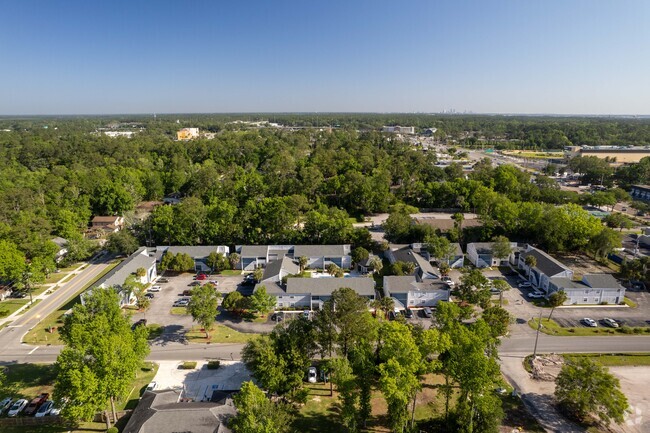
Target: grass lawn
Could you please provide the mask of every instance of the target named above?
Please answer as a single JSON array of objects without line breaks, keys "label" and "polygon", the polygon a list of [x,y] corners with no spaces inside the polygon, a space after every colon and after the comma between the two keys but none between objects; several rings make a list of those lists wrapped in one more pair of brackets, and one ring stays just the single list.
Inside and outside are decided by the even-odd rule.
[{"label": "grass lawn", "polygon": [[624,302],[628,307],[635,308],[637,307],[637,304],[635,302],[630,299],[626,297],[624,297]]},{"label": "grass lawn", "polygon": [[186,307],[172,307],[170,310],[170,314],[175,315],[187,315],[189,314]]},{"label": "grass lawn", "polygon": [[243,273],[239,270],[223,270],[217,275],[226,277],[227,276],[238,276],[242,274]]},{"label": "grass lawn", "polygon": [[59,272],[57,273],[53,273],[42,283],[45,284],[53,284],[57,283],[69,274],[65,272]]},{"label": "grass lawn", "polygon": [[20,299],[8,298],[10,299],[0,302],[0,317],[6,317],[12,314],[21,307],[29,302],[29,298],[24,298]]},{"label": "grass lawn", "polygon": [[595,361],[596,361],[605,366],[650,366],[650,354],[646,353],[627,353],[625,354],[567,354],[563,355],[565,359],[574,359],[584,357],[588,357]]},{"label": "grass lawn", "polygon": [[150,340],[154,339],[160,336],[164,331],[164,327],[158,324],[147,324],[147,329],[149,333],[147,338]]},{"label": "grass lawn", "polygon": [[77,293],[58,309],[43,319],[41,322],[25,335],[23,342],[36,345],[43,344],[52,344],[56,345],[61,343],[57,332],[50,333],[48,329],[55,327],[60,327],[63,323],[62,317],[64,313],[70,309],[76,304],[80,302],[80,294],[90,287],[103,276],[120,263],[120,261],[114,261],[102,272],[94,279],[90,283],[86,285]]},{"label": "grass lawn", "polygon": [[[594,328],[590,327],[562,327],[556,322],[554,320],[542,319],[542,325],[541,332],[549,335],[562,336],[603,336],[650,333],[650,327],[638,328],[621,327],[617,328],[607,328],[599,326]],[[530,327],[536,330],[538,325],[538,318],[530,319],[528,323]]]},{"label": "grass lawn", "polygon": [[222,325],[213,325],[210,335],[210,340],[206,339],[205,333],[200,326],[193,326],[191,330],[186,333],[186,337],[189,342],[194,343],[245,343],[259,335],[254,333],[242,333],[226,326]]}]

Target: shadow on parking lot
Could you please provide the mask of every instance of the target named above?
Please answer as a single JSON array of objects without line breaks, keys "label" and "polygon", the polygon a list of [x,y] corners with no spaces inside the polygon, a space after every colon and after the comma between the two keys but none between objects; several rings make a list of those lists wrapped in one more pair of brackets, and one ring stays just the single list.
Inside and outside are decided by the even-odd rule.
[{"label": "shadow on parking lot", "polygon": [[157,345],[164,346],[170,343],[180,343],[187,344],[187,341],[185,337],[186,330],[183,326],[179,325],[169,325],[165,326],[162,334],[151,342],[153,345]]}]

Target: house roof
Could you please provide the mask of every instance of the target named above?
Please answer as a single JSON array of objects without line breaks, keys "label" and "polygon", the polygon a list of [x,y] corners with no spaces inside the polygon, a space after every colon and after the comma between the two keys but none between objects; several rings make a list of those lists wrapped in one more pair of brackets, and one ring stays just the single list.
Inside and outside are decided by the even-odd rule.
[{"label": "house roof", "polygon": [[529,256],[535,257],[536,263],[535,268],[547,276],[551,277],[565,271],[570,270],[569,268],[543,251],[533,247],[529,247],[529,251],[525,251],[520,254],[524,261]]},{"label": "house roof", "polygon": [[583,281],[592,288],[596,288],[607,289],[611,288],[620,289],[621,286],[615,278],[610,274],[587,274],[583,276]]},{"label": "house roof", "polygon": [[102,286],[106,287],[117,286],[122,286],[128,276],[135,273],[137,269],[141,267],[147,269],[148,269],[155,265],[156,259],[155,257],[150,257],[146,247],[142,247],[110,271],[103,277],[97,281],[94,285],[96,287]]},{"label": "house roof", "polygon": [[383,280],[384,284],[384,289],[387,294],[406,293],[416,291],[429,292],[442,290],[447,291],[449,290],[446,284],[440,281],[432,280],[426,280],[419,283],[414,276],[385,276]]},{"label": "house roof", "polygon": [[303,257],[301,256],[310,257],[340,257],[350,255],[350,245],[345,245],[296,245],[294,248],[294,257]]},{"label": "house roof", "polygon": [[287,274],[296,274],[300,272],[300,266],[296,264],[293,260],[288,257],[284,256],[281,260],[275,260],[267,263],[262,279],[262,282],[277,276],[283,271]]},{"label": "house roof", "polygon": [[194,259],[204,259],[208,257],[210,253],[214,252],[221,253],[225,255],[229,254],[229,247],[225,246],[160,246],[156,249],[163,249],[168,252],[175,254],[175,255],[181,253],[187,254]]},{"label": "house roof", "polygon": [[581,282],[572,280],[564,277],[553,277],[549,279],[551,283],[560,289],[583,289],[587,287],[586,285]]},{"label": "house roof", "polygon": [[369,267],[372,262],[377,256],[371,253],[370,253],[367,258],[364,259],[360,261],[361,262],[357,264],[360,266],[365,267]]},{"label": "house roof", "polygon": [[493,243],[491,242],[475,242],[477,243],[473,243],[475,249],[478,255],[479,254],[492,254]]},{"label": "house roof", "polygon": [[181,390],[168,390],[164,391],[149,391],[145,392],[122,433],[175,433],[180,432],[203,433],[228,433],[232,431],[225,426],[228,419],[236,414],[235,408],[229,401],[224,404],[209,402],[188,402],[178,403]]},{"label": "house roof", "polygon": [[240,257],[266,257],[268,249],[268,245],[242,245],[240,251]]},{"label": "house roof", "polygon": [[461,245],[458,243],[451,243],[451,244],[454,248],[454,252],[455,256],[461,256],[464,254]]},{"label": "house roof", "polygon": [[255,285],[253,292],[257,291],[261,286],[265,287],[267,294],[280,295],[282,295],[286,293],[284,289],[281,287],[279,283],[271,281],[264,281],[266,282],[262,282]]},{"label": "house roof", "polygon": [[373,296],[375,293],[375,284],[373,278],[363,277],[335,278],[334,277],[324,277],[320,278],[287,278],[286,293],[294,293],[298,294],[303,293],[310,293],[313,295],[331,295],[332,292],[340,288],[345,287],[351,288],[360,295],[365,296]]},{"label": "house roof", "polygon": [[120,216],[95,216],[92,221],[93,225],[95,223],[112,223],[114,224],[118,222],[121,218]]}]

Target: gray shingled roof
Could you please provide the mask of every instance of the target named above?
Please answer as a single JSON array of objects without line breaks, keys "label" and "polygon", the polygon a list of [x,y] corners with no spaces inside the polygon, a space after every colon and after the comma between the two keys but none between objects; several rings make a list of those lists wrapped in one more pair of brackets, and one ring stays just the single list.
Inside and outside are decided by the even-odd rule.
[{"label": "gray shingled roof", "polygon": [[425,292],[443,290],[447,291],[448,289],[446,284],[437,280],[427,280],[420,282],[417,281],[414,276],[384,276],[384,288],[389,294],[402,293],[407,293],[413,291],[423,291]]},{"label": "gray shingled roof", "polygon": [[527,252],[522,252],[521,255],[524,259],[529,256],[533,256],[536,260],[536,264],[535,268],[544,274],[552,278],[552,276],[570,269],[557,260],[552,257],[546,253],[536,248],[532,247],[532,249]]},{"label": "gray shingled roof", "polygon": [[285,291],[278,283],[274,282],[263,282],[255,285],[253,292],[255,292],[259,287],[264,286],[266,290],[267,294],[280,295],[285,294]]},{"label": "gray shingled roof", "polygon": [[332,277],[324,277],[320,278],[287,278],[287,284],[286,293],[310,293],[313,295],[329,295],[334,291],[340,288],[345,287],[351,288],[360,295],[365,296],[371,296],[375,294],[375,284],[373,278],[362,277],[336,278]]},{"label": "gray shingled roof", "polygon": [[134,253],[96,282],[94,286],[98,287],[102,285],[106,287],[115,286],[121,286],[129,275],[134,274],[138,268],[142,267],[148,269],[155,264],[156,258],[148,256],[146,247],[141,247]]},{"label": "gray shingled roof", "polygon": [[289,274],[296,274],[300,272],[300,266],[296,264],[293,260],[285,256],[280,260],[275,260],[268,263],[267,264],[263,274],[262,281],[272,278],[280,274],[281,270],[283,270]]},{"label": "gray shingled roof", "polygon": [[620,289],[621,287],[617,280],[610,274],[587,274],[583,276],[583,281],[587,284],[592,288],[610,289],[608,288]]},{"label": "gray shingled roof", "polygon": [[267,245],[242,245],[240,255],[242,257],[266,257],[267,253],[268,247]]},{"label": "gray shingled roof", "polygon": [[560,289],[583,289],[588,287],[586,285],[578,281],[574,281],[567,278],[561,277],[554,277],[549,279],[551,283]]},{"label": "gray shingled roof", "polygon": [[164,391],[145,392],[122,433],[171,433],[180,432],[203,433],[228,433],[232,431],[225,426],[228,419],[236,414],[236,410],[232,404],[222,404],[210,402],[197,402],[177,403],[180,390],[168,390]]},{"label": "gray shingled roof", "polygon": [[473,244],[476,250],[477,254],[492,254],[493,243],[491,242],[478,242]]},{"label": "gray shingled roof", "polygon": [[294,257],[298,258],[303,256],[308,257],[342,257],[350,254],[350,245],[296,245],[294,248]]},{"label": "gray shingled roof", "polygon": [[220,252],[226,255],[226,248],[228,247],[222,246],[167,246],[167,251],[174,254],[184,253],[195,259],[204,259],[208,257],[210,253],[215,252]]}]

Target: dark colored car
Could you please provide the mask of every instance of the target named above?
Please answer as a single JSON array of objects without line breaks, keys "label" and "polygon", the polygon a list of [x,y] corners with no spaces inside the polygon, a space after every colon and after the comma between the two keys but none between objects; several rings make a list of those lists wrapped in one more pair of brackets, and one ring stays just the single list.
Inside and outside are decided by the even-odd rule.
[{"label": "dark colored car", "polygon": [[156,281],[159,283],[167,283],[170,281],[166,278],[160,278]]},{"label": "dark colored car", "polygon": [[140,319],[132,325],[132,330],[135,330],[137,327],[142,326],[146,326],[147,322],[147,320],[145,319]]},{"label": "dark colored car", "polygon": [[152,293],[146,293],[144,296],[150,299],[152,299],[156,296]]},{"label": "dark colored car", "polygon": [[198,281],[193,281],[193,282],[188,285],[193,287],[195,286],[199,286],[202,284]]},{"label": "dark colored car", "polygon": [[408,319],[413,318],[413,311],[409,308],[405,308],[404,312],[404,316]]},{"label": "dark colored car", "polygon": [[12,298],[24,298],[27,296],[26,293],[25,293],[21,291],[13,291],[10,296]]},{"label": "dark colored car", "polygon": [[182,296],[192,296],[192,291],[191,289],[187,289],[182,292]]},{"label": "dark colored car", "polygon": [[31,401],[24,410],[23,414],[28,416],[35,414],[39,407],[47,401],[49,397],[49,393],[42,393]]}]

